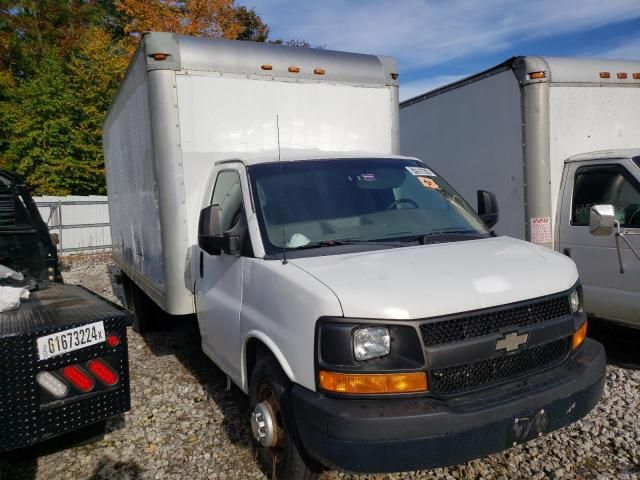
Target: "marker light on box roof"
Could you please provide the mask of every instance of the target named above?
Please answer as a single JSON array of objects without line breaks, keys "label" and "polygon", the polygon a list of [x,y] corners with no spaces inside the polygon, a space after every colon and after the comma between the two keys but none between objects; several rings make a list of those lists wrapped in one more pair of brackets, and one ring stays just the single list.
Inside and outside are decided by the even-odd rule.
[{"label": "marker light on box roof", "polygon": [[620,79],[627,79],[627,73],[623,72],[618,72],[617,74],[617,78]]},{"label": "marker light on box roof", "polygon": [[610,77],[610,72],[600,72],[599,74],[600,78],[605,79],[609,79]]},{"label": "marker light on box roof", "polygon": [[531,72],[529,73],[529,77],[531,80],[542,79],[546,77],[546,72],[544,71],[538,71],[536,72]]}]

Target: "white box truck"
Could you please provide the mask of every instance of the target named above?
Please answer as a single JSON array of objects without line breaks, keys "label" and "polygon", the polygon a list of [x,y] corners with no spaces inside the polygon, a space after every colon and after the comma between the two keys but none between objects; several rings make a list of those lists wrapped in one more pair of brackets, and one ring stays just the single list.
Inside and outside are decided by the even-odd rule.
[{"label": "white box truck", "polygon": [[[515,57],[493,68],[403,102],[400,107],[402,154],[419,156],[448,178],[466,199],[480,188],[495,192],[500,208],[500,219],[496,226],[497,233],[523,239],[555,249],[574,259],[578,267],[584,291],[586,311],[595,316],[640,327],[640,135],[640,62],[552,57]],[[610,228],[600,229],[590,222],[591,207],[603,205],[614,205],[614,218],[594,212],[593,222],[610,222]]]},{"label": "white box truck", "polygon": [[492,196],[486,193],[482,220],[431,167],[414,158],[398,156],[397,68],[391,59],[376,56],[152,33],[145,35],[105,121],[104,140],[114,253],[126,277],[126,291],[140,330],[150,325],[156,306],[173,315],[196,313],[204,351],[249,398],[251,428],[257,457],[269,474],[281,479],[313,479],[323,465],[357,472],[391,472],[455,464],[509,447],[571,423],[591,410],[602,394],[605,359],[601,345],[585,337],[586,322],[575,263],[554,251],[519,240],[492,236],[483,222],[493,222]]}]

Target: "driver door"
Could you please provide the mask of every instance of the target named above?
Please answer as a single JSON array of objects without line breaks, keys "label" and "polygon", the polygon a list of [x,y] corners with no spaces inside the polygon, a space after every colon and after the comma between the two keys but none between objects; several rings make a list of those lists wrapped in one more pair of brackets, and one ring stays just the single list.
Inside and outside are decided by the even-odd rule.
[{"label": "driver door", "polygon": [[[614,206],[617,218],[623,232],[640,232],[640,183],[628,168],[636,168],[623,160],[599,163],[592,161],[567,163],[566,185],[563,194],[560,228],[560,252],[567,254],[576,262],[584,291],[585,310],[593,315],[626,323],[640,324],[640,261],[622,238],[618,238],[619,258],[615,234],[604,236],[593,236],[589,229],[589,213],[592,205],[609,204]],[[628,235],[628,239],[636,251],[640,251],[640,236]]]},{"label": "driver door", "polygon": [[[222,252],[216,255],[211,255],[197,247],[199,267],[195,273],[196,310],[201,334],[203,351],[226,373],[234,379],[240,378],[240,353],[241,348],[240,329],[240,311],[242,303],[242,275],[244,259],[242,255],[232,255]],[[234,227],[244,214],[241,173],[237,168],[230,167],[217,173],[213,190],[207,205],[220,205],[221,209],[220,221],[223,232]]]}]

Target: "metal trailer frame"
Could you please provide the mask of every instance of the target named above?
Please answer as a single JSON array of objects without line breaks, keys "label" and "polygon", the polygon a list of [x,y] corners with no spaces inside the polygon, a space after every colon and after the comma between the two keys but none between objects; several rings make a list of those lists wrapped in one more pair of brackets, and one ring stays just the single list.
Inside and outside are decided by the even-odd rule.
[{"label": "metal trailer frame", "polygon": [[[552,167],[551,150],[550,89],[555,86],[569,86],[640,87],[640,83],[631,78],[612,78],[606,83],[595,84],[590,75],[595,68],[611,72],[638,72],[640,66],[639,62],[595,59],[584,59],[525,56],[517,56],[487,70],[404,101],[400,103],[400,110],[405,109],[427,100],[473,84],[507,71],[512,71],[520,87],[521,122],[522,130],[522,157],[525,216],[525,240],[531,240],[531,228],[530,219],[549,217],[553,227],[558,221],[559,209],[553,214],[558,191],[552,191],[551,171]],[[537,242],[552,249],[558,241],[552,235],[551,242]],[[531,78],[533,72],[545,72],[541,78]],[[553,69],[552,62],[563,67]],[[409,155],[414,153],[404,151],[401,153]],[[554,228],[556,236],[559,230]]]},{"label": "metal trailer frame", "polygon": [[[144,35],[121,83],[103,124],[103,134],[111,226],[113,256],[124,272],[159,306],[168,313],[178,315],[194,313],[193,282],[190,278],[189,261],[192,244],[187,214],[190,193],[187,189],[181,133],[177,77],[206,75],[247,80],[268,80],[301,84],[345,85],[389,90],[389,144],[393,153],[399,149],[398,75],[395,60],[386,57],[249,42],[179,36],[171,33],[151,32]],[[135,126],[135,141],[131,141],[121,130]],[[135,237],[135,241],[125,244],[122,239],[126,235]],[[150,167],[141,172],[135,170],[145,162]],[[118,204],[125,196],[130,200],[128,206]],[[135,219],[135,211],[138,207],[145,212]],[[136,181],[140,183],[135,192],[131,183]],[[121,158],[123,149],[130,158]],[[144,228],[132,224],[144,222]],[[125,173],[123,165],[133,170]]]}]

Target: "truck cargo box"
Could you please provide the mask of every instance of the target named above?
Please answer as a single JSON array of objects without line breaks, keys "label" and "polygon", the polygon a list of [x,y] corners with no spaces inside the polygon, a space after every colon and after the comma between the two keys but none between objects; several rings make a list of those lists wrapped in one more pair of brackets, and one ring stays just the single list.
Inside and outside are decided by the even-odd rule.
[{"label": "truck cargo box", "polygon": [[477,189],[485,189],[495,192],[501,209],[496,232],[551,247],[555,245],[557,231],[555,227],[559,192],[565,160],[570,156],[592,151],[637,147],[640,128],[640,61],[527,56],[512,58],[493,68],[402,102],[400,108],[402,154],[418,156],[436,169],[467,199],[475,198]]},{"label": "truck cargo box", "polygon": [[398,150],[398,88],[396,62],[384,57],[248,42],[188,37],[165,33],[151,33],[144,36],[107,116],[103,132],[114,256],[125,273],[157,304],[171,314],[193,314],[193,282],[188,267],[191,249],[196,243],[196,219],[206,178],[216,161],[272,151],[275,161],[277,148],[306,150],[392,153]]}]

